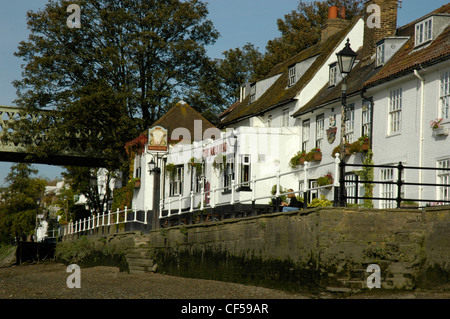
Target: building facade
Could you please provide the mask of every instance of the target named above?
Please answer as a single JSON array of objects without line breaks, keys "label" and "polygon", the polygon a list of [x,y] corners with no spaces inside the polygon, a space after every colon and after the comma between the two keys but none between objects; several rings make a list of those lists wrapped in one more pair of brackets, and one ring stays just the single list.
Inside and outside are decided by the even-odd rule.
[{"label": "building facade", "polygon": [[[159,217],[177,216],[222,207],[227,212],[233,212],[234,205],[273,205],[272,197],[277,197],[291,189],[308,203],[320,197],[332,201],[336,198],[336,188],[339,184],[339,160],[354,166],[370,162],[385,167],[375,167],[372,173],[374,181],[398,182],[398,170],[393,166],[401,163],[409,168],[402,169],[402,200],[416,206],[431,205],[449,200],[450,166],[450,139],[448,135],[450,124],[450,5],[446,5],[405,26],[397,28],[397,0],[370,0],[365,5],[375,4],[379,6],[381,27],[370,27],[367,22],[370,12],[349,22],[342,16],[335,16],[332,9],[320,42],[275,67],[265,78],[242,86],[240,100],[221,115],[221,128],[213,128],[199,139],[184,141],[169,147],[167,152],[156,156],[161,173],[158,185],[154,183],[145,167],[156,154],[146,150],[135,165],[140,167],[144,182],[132,201],[139,210],[155,210],[152,192],[155,187],[161,189],[157,198]],[[343,49],[347,41],[358,55],[353,69],[347,77],[345,119],[341,118],[342,77],[338,68],[336,53]],[[396,185],[379,183],[372,187],[373,208],[394,208],[398,190]],[[362,168],[346,168],[345,195],[367,194],[366,183],[352,182],[361,179]],[[344,119],[345,138],[350,154],[341,160],[335,156],[341,141],[340,128]],[[347,199],[347,204],[366,205],[364,199]],[[410,185],[414,183],[438,184],[442,186]]]}]

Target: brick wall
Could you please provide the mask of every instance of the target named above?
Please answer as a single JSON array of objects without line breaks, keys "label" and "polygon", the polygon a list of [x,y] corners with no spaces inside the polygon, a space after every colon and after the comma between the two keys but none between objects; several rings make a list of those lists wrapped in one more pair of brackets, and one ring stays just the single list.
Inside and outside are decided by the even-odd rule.
[{"label": "brick wall", "polygon": [[[396,32],[397,24],[397,18],[398,0],[371,0],[366,2],[364,11],[365,15],[364,21],[366,22],[364,28],[364,43],[363,50],[361,54],[363,61],[370,58],[376,51],[376,43],[386,37],[391,36],[395,36]],[[367,22],[373,12],[367,12],[367,7],[372,4],[375,4],[379,6],[381,10],[380,15],[380,28],[375,28],[371,27]]]}]

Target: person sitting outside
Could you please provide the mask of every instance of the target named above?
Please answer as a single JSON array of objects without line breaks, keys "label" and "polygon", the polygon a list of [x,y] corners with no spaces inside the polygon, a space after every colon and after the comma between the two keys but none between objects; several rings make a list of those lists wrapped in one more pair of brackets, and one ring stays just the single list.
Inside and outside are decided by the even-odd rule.
[{"label": "person sitting outside", "polygon": [[288,192],[289,194],[287,195],[289,199],[289,203],[283,202],[282,201],[281,206],[283,206],[282,212],[286,212],[299,210],[300,204],[296,197],[295,193],[294,193],[293,189],[289,189]]}]

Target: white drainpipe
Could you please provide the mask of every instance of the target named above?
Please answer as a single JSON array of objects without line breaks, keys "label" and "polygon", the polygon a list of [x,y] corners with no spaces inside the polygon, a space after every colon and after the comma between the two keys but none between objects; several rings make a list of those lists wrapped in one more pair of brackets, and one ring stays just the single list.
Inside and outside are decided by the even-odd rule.
[{"label": "white drainpipe", "polygon": [[[417,70],[415,68],[414,73],[414,75],[419,79],[421,83],[420,104],[420,122],[419,133],[420,137],[419,144],[419,167],[423,167],[423,139],[424,141],[423,132],[423,124],[424,102],[424,93],[425,79],[421,76],[419,74]],[[424,186],[420,186],[419,189],[419,193],[418,195],[420,200],[422,199],[423,187]],[[422,170],[419,170],[419,184],[422,183]]]}]

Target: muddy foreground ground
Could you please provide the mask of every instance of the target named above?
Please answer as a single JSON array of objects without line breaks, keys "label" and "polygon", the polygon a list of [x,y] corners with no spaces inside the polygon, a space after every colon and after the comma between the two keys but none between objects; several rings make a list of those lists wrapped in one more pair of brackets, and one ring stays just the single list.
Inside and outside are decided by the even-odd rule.
[{"label": "muddy foreground ground", "polygon": [[67,266],[62,264],[49,262],[49,263],[16,266],[0,268],[0,299],[118,299],[318,299],[322,298],[397,299],[450,299],[450,289],[445,289],[408,292],[387,292],[373,291],[351,296],[334,295],[329,293],[323,293],[319,295],[305,295],[288,293],[283,291],[232,283],[168,276],[156,273],[134,274],[119,272],[119,268],[102,266],[81,269],[81,289],[75,288],[71,289],[67,287],[67,279],[71,274],[66,272]]}]

